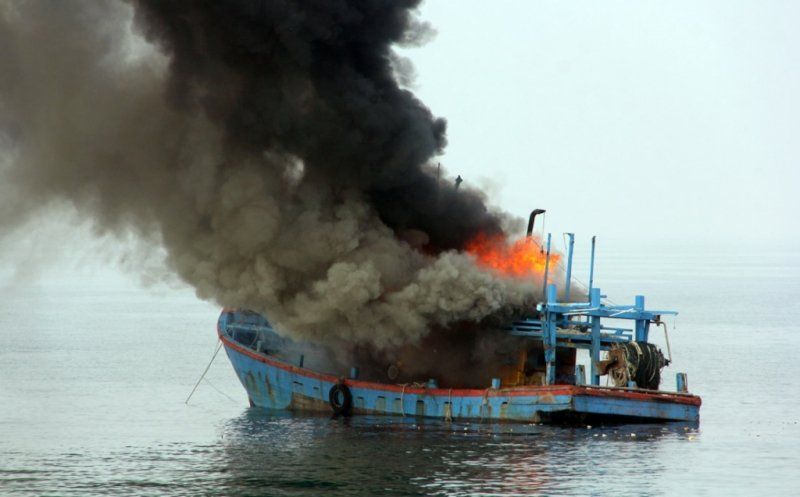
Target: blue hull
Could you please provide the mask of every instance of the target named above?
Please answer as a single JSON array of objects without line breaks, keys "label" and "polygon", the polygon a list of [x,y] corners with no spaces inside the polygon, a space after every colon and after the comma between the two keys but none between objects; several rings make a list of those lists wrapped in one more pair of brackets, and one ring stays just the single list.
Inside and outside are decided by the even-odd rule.
[{"label": "blue hull", "polygon": [[507,388],[465,389],[424,388],[344,379],[292,365],[267,354],[255,351],[234,340],[221,330],[220,337],[235,371],[246,390],[252,405],[270,409],[333,413],[328,400],[331,387],[342,382],[351,390],[353,400],[352,413],[425,417],[464,420],[502,420],[526,422],[643,422],[682,421],[695,422],[699,420],[700,398],[695,395],[578,385],[525,386]]}]

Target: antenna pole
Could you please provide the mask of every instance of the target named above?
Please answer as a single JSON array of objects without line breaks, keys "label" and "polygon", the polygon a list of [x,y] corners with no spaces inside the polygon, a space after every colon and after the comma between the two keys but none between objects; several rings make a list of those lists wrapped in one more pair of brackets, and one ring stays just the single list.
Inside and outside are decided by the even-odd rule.
[{"label": "antenna pole", "polygon": [[564,300],[569,303],[570,300],[571,279],[572,269],[573,256],[574,242],[574,233],[565,233],[569,237],[568,254],[568,258],[566,272],[565,295]]},{"label": "antenna pole", "polygon": [[594,265],[595,261],[595,256],[596,236],[593,236],[591,242],[591,254],[590,263],[589,286],[589,295],[591,296],[592,291],[593,287]]},{"label": "antenna pole", "polygon": [[543,287],[543,296],[546,296],[547,292],[547,288],[549,269],[549,265],[551,245],[551,235],[549,232],[547,236],[546,254],[545,267]]}]

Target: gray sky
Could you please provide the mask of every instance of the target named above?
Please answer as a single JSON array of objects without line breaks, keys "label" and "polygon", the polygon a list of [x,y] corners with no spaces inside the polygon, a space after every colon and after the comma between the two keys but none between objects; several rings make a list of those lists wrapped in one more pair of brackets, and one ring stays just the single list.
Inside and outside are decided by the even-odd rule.
[{"label": "gray sky", "polygon": [[414,62],[417,73],[415,93],[437,114],[449,119],[449,145],[442,165],[471,183],[490,184],[494,203],[523,216],[533,207],[548,208],[547,229],[556,233],[574,231],[585,238],[594,233],[616,242],[635,241],[637,237],[683,241],[691,239],[720,244],[737,240],[795,246],[800,240],[793,218],[798,210],[800,141],[796,138],[800,111],[800,62],[795,51],[800,44],[800,2],[577,2],[428,0],[421,9],[423,19],[435,27],[438,36],[422,47],[401,51]]}]

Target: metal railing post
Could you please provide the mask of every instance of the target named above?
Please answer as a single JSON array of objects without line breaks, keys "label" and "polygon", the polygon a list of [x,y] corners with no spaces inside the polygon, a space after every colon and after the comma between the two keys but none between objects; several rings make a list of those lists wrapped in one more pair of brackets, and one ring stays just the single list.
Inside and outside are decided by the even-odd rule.
[{"label": "metal railing post", "polygon": [[596,236],[593,236],[591,242],[591,252],[590,263],[589,286],[589,296],[591,302],[591,296],[593,289],[594,266],[595,260],[595,256]]},{"label": "metal railing post", "polygon": [[571,282],[572,266],[573,259],[574,239],[574,233],[565,233],[569,238],[568,252],[568,256],[566,272],[565,293],[564,301],[569,303],[570,299]]}]

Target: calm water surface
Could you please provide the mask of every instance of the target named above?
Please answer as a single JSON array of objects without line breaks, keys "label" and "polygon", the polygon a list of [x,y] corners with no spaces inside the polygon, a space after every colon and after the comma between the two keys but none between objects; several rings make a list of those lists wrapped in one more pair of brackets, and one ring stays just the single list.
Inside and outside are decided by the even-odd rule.
[{"label": "calm water surface", "polygon": [[183,402],[214,351],[217,308],[197,301],[188,290],[148,289],[85,275],[73,280],[28,284],[10,283],[0,289],[0,495],[328,495],[800,495],[800,395],[797,353],[800,348],[800,255],[796,252],[698,254],[688,250],[684,253],[603,256],[595,280],[617,302],[632,301],[633,293],[645,293],[650,307],[678,309],[681,313],[670,335],[675,361],[666,371],[666,387],[673,388],[675,371],[688,371],[691,390],[703,396],[700,424],[562,428],[527,425],[452,424],[399,418],[359,417],[340,419],[273,414],[250,408],[224,354],[219,355],[188,406]]}]

